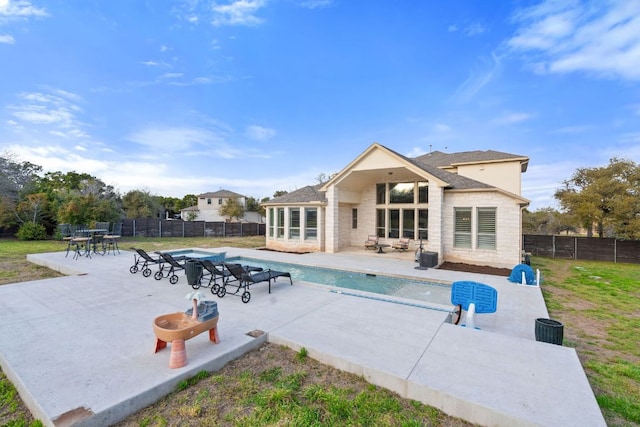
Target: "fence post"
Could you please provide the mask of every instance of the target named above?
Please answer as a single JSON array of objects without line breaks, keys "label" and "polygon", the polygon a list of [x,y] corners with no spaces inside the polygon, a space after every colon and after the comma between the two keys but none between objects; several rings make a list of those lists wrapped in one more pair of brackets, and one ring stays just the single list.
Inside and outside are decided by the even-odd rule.
[{"label": "fence post", "polygon": [[578,242],[577,237],[574,237],[574,254],[573,259],[576,260],[578,259],[578,253],[577,255],[578,247]]},{"label": "fence post", "polygon": [[244,223],[240,222],[240,227],[241,237],[244,237],[243,228],[243,224]]},{"label": "fence post", "polygon": [[556,250],[555,243],[555,235],[552,235],[552,258],[556,259],[555,258],[555,254]]},{"label": "fence post", "polygon": [[133,223],[133,225],[132,230],[133,228],[133,233],[132,237],[135,237],[136,235],[136,221],[134,218]]}]

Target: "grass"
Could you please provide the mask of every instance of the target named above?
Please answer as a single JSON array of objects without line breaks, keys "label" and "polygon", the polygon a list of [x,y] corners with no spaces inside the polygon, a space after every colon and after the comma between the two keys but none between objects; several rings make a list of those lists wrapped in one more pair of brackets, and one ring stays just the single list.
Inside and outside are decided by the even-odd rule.
[{"label": "grass", "polygon": [[[295,352],[269,344],[231,363],[216,373],[200,372],[194,377],[180,383],[173,394],[123,422],[122,426],[203,425],[226,425],[243,426],[266,425],[375,425],[402,426],[435,425],[467,425],[462,421],[447,417],[437,410],[413,401],[407,401],[385,390],[368,384],[359,378],[333,370],[308,357],[305,348]],[[576,348],[608,426],[640,426],[640,348],[637,337],[640,326],[640,265],[551,259],[534,257],[531,267],[540,269],[544,279],[542,290],[551,317],[564,323],[564,345]],[[50,270],[30,264],[25,259],[27,253],[58,251],[67,247],[61,242],[22,242],[0,239],[0,284],[59,276]],[[206,248],[223,246],[256,248],[264,245],[264,237],[245,238],[154,238],[124,239],[121,248],[138,247],[147,251],[188,247]],[[0,371],[0,426],[38,426],[7,379]],[[257,358],[257,362],[249,363],[247,358]]]},{"label": "grass", "polygon": [[546,258],[535,258],[532,267],[540,269],[544,278],[543,293],[551,317],[565,324],[565,344],[575,347],[608,425],[613,426],[640,425],[640,348],[637,334],[640,329],[640,266],[633,264],[617,264],[605,262],[564,260],[557,260]]}]

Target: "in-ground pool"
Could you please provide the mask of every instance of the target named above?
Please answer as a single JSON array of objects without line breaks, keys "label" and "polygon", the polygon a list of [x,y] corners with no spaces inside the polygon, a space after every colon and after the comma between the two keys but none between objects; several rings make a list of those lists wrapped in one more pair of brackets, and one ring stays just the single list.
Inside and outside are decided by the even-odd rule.
[{"label": "in-ground pool", "polygon": [[237,263],[276,270],[289,272],[293,280],[297,280],[338,287],[392,296],[445,305],[451,305],[451,285],[434,282],[390,276],[349,271],[264,260],[245,257],[229,257],[226,262]]},{"label": "in-ground pool", "polygon": [[176,250],[163,252],[169,254],[175,257],[184,256],[188,258],[194,259],[209,260],[213,262],[220,262],[225,261],[226,252],[215,252],[201,251],[190,249],[186,249],[182,250]]}]

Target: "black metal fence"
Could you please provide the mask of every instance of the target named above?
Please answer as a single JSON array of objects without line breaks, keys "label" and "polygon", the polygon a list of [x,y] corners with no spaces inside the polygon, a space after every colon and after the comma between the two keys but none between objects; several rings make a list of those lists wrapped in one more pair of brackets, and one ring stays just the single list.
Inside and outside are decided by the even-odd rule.
[{"label": "black metal fence", "polygon": [[230,222],[183,221],[177,220],[137,219],[124,219],[122,225],[122,237],[131,237],[135,236],[142,237],[226,237],[263,236],[266,234],[266,224],[262,223]]},{"label": "black metal fence", "polygon": [[523,235],[523,247],[524,251],[532,254],[547,257],[565,259],[588,260],[604,261],[620,263],[640,263],[640,241],[636,240],[619,240],[611,238],[585,237],[541,235]]}]

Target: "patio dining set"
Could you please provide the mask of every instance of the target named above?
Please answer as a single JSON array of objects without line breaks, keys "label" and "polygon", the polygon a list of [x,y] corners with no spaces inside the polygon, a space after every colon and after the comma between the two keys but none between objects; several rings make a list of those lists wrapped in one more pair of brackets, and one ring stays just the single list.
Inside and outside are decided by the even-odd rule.
[{"label": "patio dining set", "polygon": [[59,224],[58,229],[63,240],[67,242],[65,258],[72,252],[74,260],[83,257],[90,258],[94,255],[104,255],[111,252],[113,254],[120,253],[118,244],[121,237],[122,223],[96,222],[90,225],[84,224]]}]

